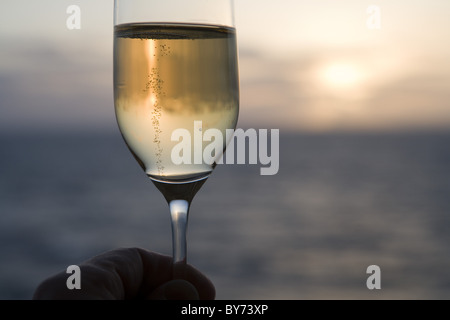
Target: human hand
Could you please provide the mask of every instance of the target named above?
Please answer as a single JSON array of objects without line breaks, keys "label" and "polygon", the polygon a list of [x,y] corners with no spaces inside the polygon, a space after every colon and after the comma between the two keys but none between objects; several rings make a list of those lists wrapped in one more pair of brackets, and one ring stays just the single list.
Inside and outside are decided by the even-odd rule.
[{"label": "human hand", "polygon": [[112,300],[154,299],[165,300],[212,300],[215,296],[215,289],[211,281],[199,271],[190,265],[186,265],[183,275],[183,279],[172,279],[172,273],[173,269],[172,258],[138,248],[129,248],[112,250],[94,257],[79,265],[81,272],[81,289],[67,289],[66,282],[70,275],[65,272],[61,272],[43,281],[36,290],[32,298],[36,300]]}]

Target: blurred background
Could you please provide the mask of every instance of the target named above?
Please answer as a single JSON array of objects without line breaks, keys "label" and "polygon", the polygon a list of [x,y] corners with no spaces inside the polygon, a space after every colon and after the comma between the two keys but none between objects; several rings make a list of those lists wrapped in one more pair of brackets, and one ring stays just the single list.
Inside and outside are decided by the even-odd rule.
[{"label": "blurred background", "polygon": [[[446,0],[423,1],[415,0],[279,0],[235,0],[235,6],[240,58],[241,106],[238,127],[280,129],[280,172],[273,176],[259,176],[259,165],[220,165],[195,198],[191,210],[188,238],[188,260],[213,280],[219,299],[446,299],[450,297],[450,90],[450,2]],[[0,299],[30,299],[37,284],[48,276],[99,253],[119,247],[138,246],[171,255],[171,235],[167,204],[133,159],[120,136],[114,116],[112,84],[113,1],[2,0],[0,10]],[[381,290],[368,291],[366,268],[375,264],[381,268]],[[68,30],[66,9],[73,4],[81,8],[81,30]]]}]

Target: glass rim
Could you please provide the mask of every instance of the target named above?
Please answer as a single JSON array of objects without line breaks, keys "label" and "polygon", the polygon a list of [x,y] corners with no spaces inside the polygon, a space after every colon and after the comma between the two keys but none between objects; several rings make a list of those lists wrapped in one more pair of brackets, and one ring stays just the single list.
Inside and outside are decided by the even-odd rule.
[{"label": "glass rim", "polygon": [[187,24],[210,25],[235,28],[234,4],[234,0],[166,0],[162,1],[152,0],[114,0],[114,26],[133,23],[172,24]]}]

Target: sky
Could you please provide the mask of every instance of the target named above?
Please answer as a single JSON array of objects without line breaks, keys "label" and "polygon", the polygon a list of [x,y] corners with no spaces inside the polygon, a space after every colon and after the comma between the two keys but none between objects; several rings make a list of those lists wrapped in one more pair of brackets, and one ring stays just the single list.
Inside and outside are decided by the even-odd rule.
[{"label": "sky", "polygon": [[[357,131],[435,130],[447,130],[450,126],[450,33],[450,1],[446,0],[278,0],[235,0],[235,13],[239,52],[241,95],[239,126],[310,132]],[[0,130],[18,131],[52,129],[90,130],[95,129],[116,130],[113,102],[112,64],[113,0],[107,0],[1,0],[0,5]],[[72,30],[67,29],[66,22],[70,15],[66,11],[71,4],[80,6],[81,28]]]}]

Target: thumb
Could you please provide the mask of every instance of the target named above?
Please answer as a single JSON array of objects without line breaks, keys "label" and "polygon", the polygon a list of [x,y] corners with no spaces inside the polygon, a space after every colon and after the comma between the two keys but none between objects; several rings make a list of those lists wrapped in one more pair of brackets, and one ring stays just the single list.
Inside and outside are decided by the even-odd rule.
[{"label": "thumb", "polygon": [[189,282],[185,280],[176,279],[165,283],[153,291],[148,298],[154,300],[199,300],[199,294],[196,288]]}]

